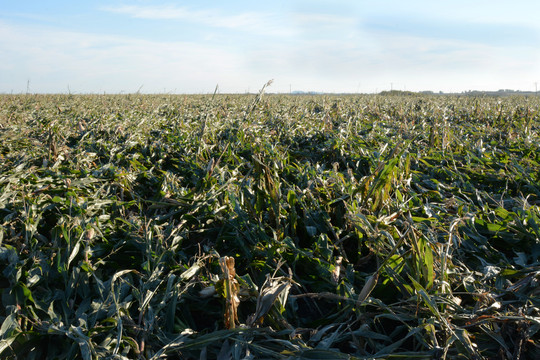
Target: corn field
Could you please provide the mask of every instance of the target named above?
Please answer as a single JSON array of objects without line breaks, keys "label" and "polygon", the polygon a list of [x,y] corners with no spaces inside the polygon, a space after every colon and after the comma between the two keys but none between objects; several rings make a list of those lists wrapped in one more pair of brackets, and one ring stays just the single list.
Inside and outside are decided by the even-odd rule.
[{"label": "corn field", "polygon": [[379,96],[297,96],[264,94],[264,87],[258,95],[0,95],[0,358],[5,359],[297,359],[540,359],[540,97]]}]

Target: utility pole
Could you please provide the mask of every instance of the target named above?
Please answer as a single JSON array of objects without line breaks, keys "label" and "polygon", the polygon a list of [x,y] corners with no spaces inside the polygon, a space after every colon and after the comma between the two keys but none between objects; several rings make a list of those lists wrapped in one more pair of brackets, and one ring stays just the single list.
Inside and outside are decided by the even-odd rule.
[{"label": "utility pole", "polygon": [[538,93],[537,88],[537,84],[539,83],[535,82],[535,95],[539,94]]}]

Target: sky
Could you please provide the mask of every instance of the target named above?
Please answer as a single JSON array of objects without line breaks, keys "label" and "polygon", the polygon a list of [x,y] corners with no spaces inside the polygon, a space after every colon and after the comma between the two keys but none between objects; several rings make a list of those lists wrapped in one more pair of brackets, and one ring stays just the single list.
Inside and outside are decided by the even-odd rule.
[{"label": "sky", "polygon": [[275,80],[266,91],[280,93],[299,91],[369,93],[392,90],[460,92],[470,90],[492,90],[507,89],[535,91],[540,74],[540,1],[536,0],[461,0],[449,1],[345,0],[199,1],[131,1],[109,0],[80,1],[40,0],[11,1],[0,0],[0,93],[212,93],[217,85],[221,93],[257,92],[269,79]]}]

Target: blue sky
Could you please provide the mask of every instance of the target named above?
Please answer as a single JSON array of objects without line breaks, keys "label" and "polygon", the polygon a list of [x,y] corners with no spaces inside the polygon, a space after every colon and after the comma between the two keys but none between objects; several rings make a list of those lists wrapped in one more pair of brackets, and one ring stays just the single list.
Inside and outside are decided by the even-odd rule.
[{"label": "blue sky", "polygon": [[210,93],[218,83],[221,92],[255,92],[268,80],[275,79],[268,92],[287,92],[293,90],[338,92],[373,92],[392,89],[419,91],[424,90],[458,92],[472,89],[485,90],[511,89],[534,90],[536,82],[540,81],[540,4],[538,0],[490,1],[363,1],[227,1],[58,1],[0,1],[0,93],[36,92],[109,93],[127,92]]}]

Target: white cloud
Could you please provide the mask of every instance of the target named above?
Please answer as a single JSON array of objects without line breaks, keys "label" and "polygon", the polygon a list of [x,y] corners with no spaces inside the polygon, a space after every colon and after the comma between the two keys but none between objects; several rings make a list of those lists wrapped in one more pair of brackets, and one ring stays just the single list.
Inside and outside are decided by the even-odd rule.
[{"label": "white cloud", "polygon": [[[284,13],[247,12],[231,14],[223,10],[195,10],[191,8],[175,6],[150,7],[124,6],[105,9],[110,12],[141,20],[141,29],[149,29],[148,23],[156,19],[155,25],[168,24],[151,34],[134,32],[127,36],[103,35],[36,26],[19,26],[0,22],[0,69],[2,76],[2,91],[24,91],[29,78],[32,91],[51,92],[66,91],[68,83],[74,92],[104,92],[135,91],[143,84],[143,91],[210,92],[218,82],[222,92],[255,91],[270,78],[276,81],[269,90],[287,92],[291,89],[338,92],[372,91],[393,88],[413,90],[452,90],[513,88],[528,89],[540,78],[540,49],[524,41],[507,46],[493,42],[475,42],[465,36],[455,36],[452,26],[441,25],[438,34],[433,34],[420,23],[411,31],[373,26],[352,14],[332,15],[321,13]],[[196,36],[185,37],[186,41],[166,41],[155,36],[160,32],[185,26],[195,30]],[[138,25],[138,20],[128,20]]]},{"label": "white cloud", "polygon": [[334,15],[333,14],[311,13],[295,13],[291,16],[295,21],[303,26],[325,26],[340,27],[354,25],[357,21],[354,17]]},{"label": "white cloud", "polygon": [[282,15],[276,14],[256,12],[245,12],[233,15],[226,14],[221,11],[216,9],[202,10],[194,10],[189,8],[169,5],[143,6],[131,5],[123,5],[125,6],[107,7],[103,7],[102,10],[110,12],[125,15],[134,18],[152,20],[182,20],[188,22],[197,23],[206,26],[217,28],[231,29],[258,34],[277,36],[287,36],[291,35],[291,29],[284,20]]},{"label": "white cloud", "polygon": [[74,92],[109,92],[134,91],[144,84],[143,90],[149,92],[175,91],[182,92],[210,92],[218,81],[223,89],[238,81],[234,78],[245,66],[242,55],[215,47],[209,47],[202,44],[186,42],[165,42],[142,40],[134,38],[80,33],[37,27],[17,27],[0,22],[0,32],[5,35],[0,40],[0,54],[3,59],[0,68],[4,74],[2,91],[23,91],[29,78],[32,85],[32,91],[41,92],[53,92],[66,91],[68,84]]},{"label": "white cloud", "polygon": [[187,9],[169,6],[147,7],[128,5],[123,6],[111,7],[103,7],[102,10],[122,14],[127,15],[134,18],[151,19],[157,20],[170,19],[185,19],[190,17],[194,13],[190,13]]},{"label": "white cloud", "polygon": [[[257,70],[277,74],[291,83],[293,89],[321,91],[373,92],[388,89],[426,90],[461,91],[471,89],[495,90],[502,88],[529,90],[534,82],[534,74],[540,75],[539,49],[531,47],[514,47],[511,53],[506,48],[495,45],[474,43],[452,39],[442,39],[383,32],[376,33],[359,30],[350,37],[311,39],[307,39],[295,44],[274,44],[266,48],[250,52],[250,66]],[[282,86],[281,91],[288,91],[289,83],[281,84],[278,78],[276,87]]]}]

